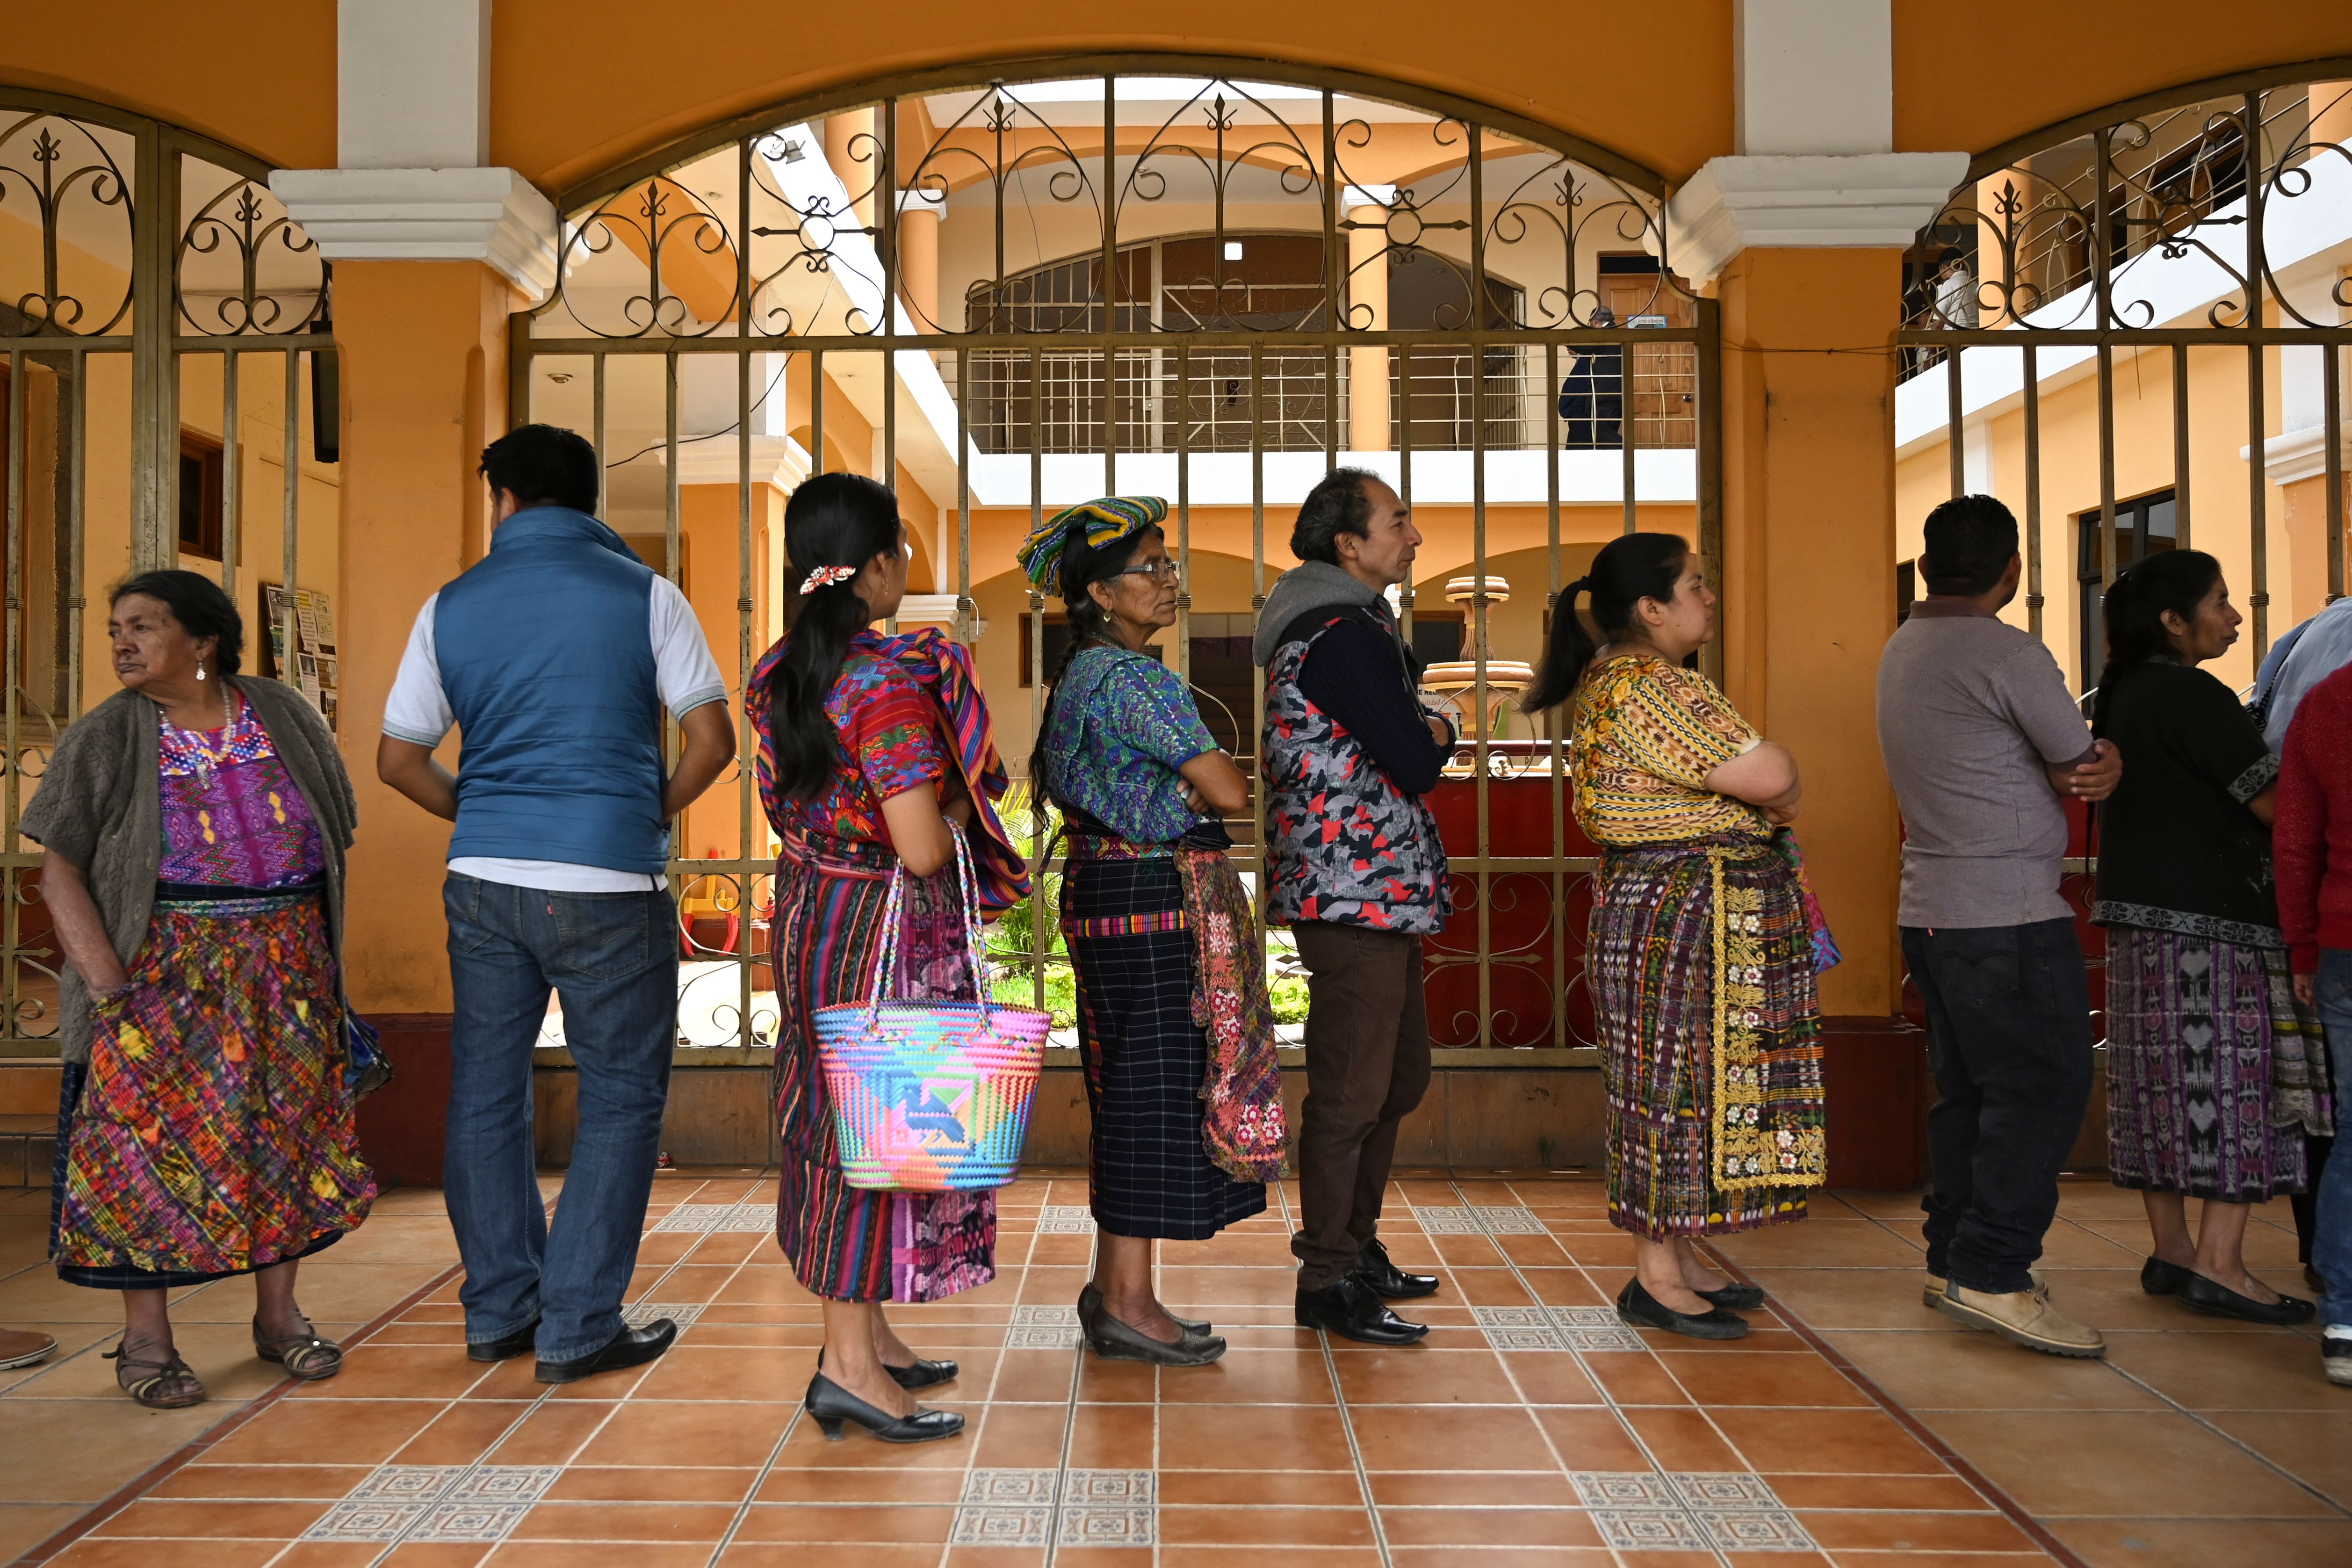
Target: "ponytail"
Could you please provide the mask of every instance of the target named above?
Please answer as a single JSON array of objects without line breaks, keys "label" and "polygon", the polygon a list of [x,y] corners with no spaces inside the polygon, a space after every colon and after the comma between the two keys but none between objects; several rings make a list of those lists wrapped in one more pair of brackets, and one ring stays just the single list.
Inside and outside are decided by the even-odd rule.
[{"label": "ponytail", "polygon": [[1029,764],[1032,794],[1068,811],[1071,804],[1051,788],[1046,750],[1059,687],[1077,654],[1089,645],[1112,643],[1109,615],[1088,591],[1092,584],[1107,581],[1130,563],[1147,534],[1158,537],[1161,531],[1155,525],[1121,536],[1097,548],[1087,544],[1081,531],[1072,532],[1058,561],[1060,590],[1066,605],[1069,638],[1046,679],[1047,693],[1042,709]]},{"label": "ponytail", "polygon": [[1564,589],[1555,605],[1543,659],[1519,706],[1529,714],[1554,708],[1570,699],[1599,648],[1574,609],[1579,594],[1590,591],[1591,622],[1612,643],[1627,634],[1639,602],[1645,597],[1665,604],[1673,599],[1689,554],[1687,542],[1676,534],[1638,531],[1612,541],[1596,554],[1590,573]]},{"label": "ponytail", "polygon": [[[795,489],[785,508],[786,591],[801,590],[784,650],[770,675],[771,733],[776,786],[787,797],[809,800],[823,792],[839,757],[839,738],[824,707],[854,637],[874,616],[855,585],[856,571],[874,557],[898,549],[900,524],[895,500],[886,487],[862,475],[834,473],[811,477]],[[813,589],[809,580],[827,567],[849,569],[846,576],[833,571]]]}]

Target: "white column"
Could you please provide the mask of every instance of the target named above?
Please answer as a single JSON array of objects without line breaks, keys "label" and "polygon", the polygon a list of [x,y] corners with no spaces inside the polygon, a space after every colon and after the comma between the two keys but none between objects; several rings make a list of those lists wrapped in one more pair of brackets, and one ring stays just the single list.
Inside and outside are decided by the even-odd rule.
[{"label": "white column", "polygon": [[557,216],[548,199],[513,170],[489,166],[491,0],[338,0],[338,169],[278,171],[269,185],[328,259],[471,260],[492,266],[532,304],[547,297],[556,277]]},{"label": "white column", "polygon": [[1891,0],[1735,0],[1735,155],[1712,159],[1678,190],[1667,206],[1668,262],[1696,286],[1714,279],[1735,255],[1753,245],[1780,247],[1906,247],[1965,174],[1970,159],[1967,153],[1894,153]]}]

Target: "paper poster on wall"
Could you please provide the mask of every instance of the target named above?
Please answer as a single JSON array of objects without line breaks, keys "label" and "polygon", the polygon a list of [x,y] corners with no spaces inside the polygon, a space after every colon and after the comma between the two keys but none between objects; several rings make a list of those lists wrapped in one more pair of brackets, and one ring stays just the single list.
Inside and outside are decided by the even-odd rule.
[{"label": "paper poster on wall", "polygon": [[269,626],[269,636],[260,643],[260,675],[293,685],[318,708],[333,730],[339,718],[339,658],[333,640],[333,621],[328,595],[310,589],[288,590],[283,585],[265,583],[260,585],[259,609]]}]

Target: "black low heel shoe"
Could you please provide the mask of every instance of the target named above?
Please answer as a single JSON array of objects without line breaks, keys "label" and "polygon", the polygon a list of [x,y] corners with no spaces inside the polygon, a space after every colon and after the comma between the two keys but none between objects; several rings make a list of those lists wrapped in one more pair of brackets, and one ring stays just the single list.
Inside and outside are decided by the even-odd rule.
[{"label": "black low heel shoe", "polygon": [[845,1423],[855,1423],[882,1441],[899,1444],[919,1443],[956,1436],[964,1428],[965,1417],[958,1413],[919,1407],[911,1416],[897,1417],[856,1397],[820,1373],[813,1377],[804,1398],[804,1409],[817,1423],[826,1441],[844,1441]]},{"label": "black low heel shoe", "polygon": [[2184,1283],[2193,1277],[2190,1269],[2151,1256],[2145,1262],[2139,1277],[2140,1287],[2144,1293],[2154,1296],[2176,1296]]},{"label": "black low heel shoe", "polygon": [[1615,1307],[1621,1321],[1633,1326],[1654,1328],[1688,1337],[1706,1340],[1730,1340],[1744,1337],[1750,1330],[1747,1321],[1717,1306],[1703,1314],[1682,1314],[1656,1300],[1637,1279],[1630,1281],[1616,1300]]},{"label": "black low heel shoe", "polygon": [[2276,1304],[2264,1303],[2242,1294],[2207,1278],[2191,1272],[2179,1288],[2176,1298],[2187,1308],[2206,1315],[2227,1317],[2266,1325],[2291,1326],[2309,1322],[2316,1313],[2314,1302],[2282,1293]]},{"label": "black low heel shoe", "polygon": [[1767,1296],[1762,1287],[1750,1283],[1733,1282],[1718,1289],[1710,1290],[1694,1289],[1694,1293],[1717,1308],[1733,1311],[1751,1310],[1761,1306]]},{"label": "black low heel shoe", "polygon": [[[1098,1288],[1090,1282],[1083,1287],[1077,1301],[1077,1308],[1082,1322],[1098,1309],[1102,1299]],[[1169,1311],[1163,1303],[1161,1310],[1171,1321],[1192,1335],[1206,1336],[1212,1332],[1213,1325],[1211,1321],[1188,1320]]]},{"label": "black low heel shoe", "polygon": [[[901,1388],[910,1391],[918,1391],[953,1381],[960,1375],[960,1364],[953,1361],[935,1361],[919,1359],[908,1367],[896,1367],[884,1363],[884,1369]],[[824,1364],[824,1352],[821,1348],[816,1364],[821,1373]]]}]

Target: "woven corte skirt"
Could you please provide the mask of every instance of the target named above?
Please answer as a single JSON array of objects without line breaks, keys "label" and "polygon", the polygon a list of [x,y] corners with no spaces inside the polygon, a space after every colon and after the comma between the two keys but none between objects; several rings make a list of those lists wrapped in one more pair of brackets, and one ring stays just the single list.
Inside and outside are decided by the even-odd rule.
[{"label": "woven corte skirt", "polygon": [[1142,1238],[1201,1239],[1266,1208],[1265,1186],[1236,1182],[1211,1163],[1202,1139],[1208,1039],[1192,1017],[1192,939],[1184,927],[1179,874],[1171,858],[1075,863],[1066,889],[1065,930],[1077,980],[1081,1055],[1091,1110],[1090,1195],[1096,1225],[1106,1233]]},{"label": "woven corte skirt", "polygon": [[297,894],[156,905],[147,936],[132,963],[127,996],[94,1007],[90,1060],[64,1071],[51,1218],[51,1257],[65,1282],[107,1289],[174,1289],[271,1267],[322,1249],[365,1220],[376,1189],[357,1146],[335,962],[318,894]]},{"label": "woven corte skirt", "polygon": [[[1606,1189],[1610,1220],[1619,1227],[1653,1239],[1735,1232],[1805,1216],[1807,1188],[1825,1179],[1822,1068],[1813,950],[1798,885],[1787,863],[1766,844],[1704,841],[1605,850],[1597,881],[1586,959],[1606,1091]],[[1723,940],[1727,970],[1718,999],[1717,942]]]},{"label": "woven corte skirt", "polygon": [[2301,1028],[2281,952],[2206,938],[2132,927],[2109,929],[2106,961],[2108,1150],[2111,1178],[2116,1185],[2250,1204],[2306,1186],[2306,1151],[2302,1127],[2274,1125],[2271,1116],[2274,1034],[2281,1028]]}]

